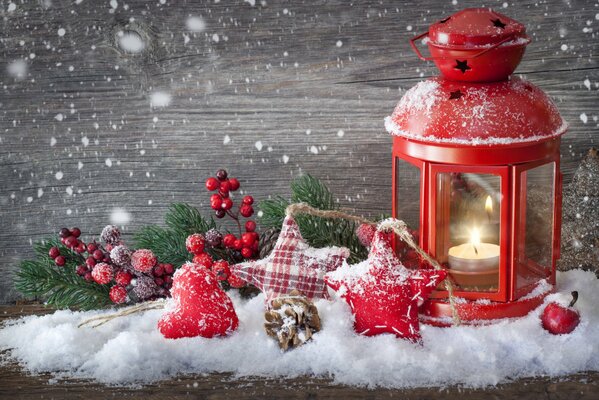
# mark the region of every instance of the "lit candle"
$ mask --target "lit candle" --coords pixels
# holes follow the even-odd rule
[[[489,224],[490,222],[491,224],[491,219],[493,212],[493,204],[491,196],[487,196],[485,203],[485,210],[487,214]]]
[[[480,232],[478,228],[472,228],[469,242],[449,248],[448,257],[449,266],[454,270],[475,272],[476,271],[485,271],[497,269],[499,264],[500,247],[495,244],[481,242],[480,236]]]

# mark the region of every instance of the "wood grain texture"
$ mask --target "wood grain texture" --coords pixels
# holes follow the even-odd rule
[[[423,78],[437,73],[431,64],[420,62],[408,47],[408,40],[436,20],[465,7],[480,6],[478,1],[441,2],[428,0],[417,3],[387,0],[350,3],[346,1],[307,2],[270,0],[254,5],[240,1],[118,1],[116,10],[106,1],[44,1],[0,2],[0,78],[2,89],[0,112],[0,218],[4,228],[0,233],[0,269],[6,277],[16,262],[31,255],[30,243],[55,232],[62,226],[79,226],[85,234],[97,236],[116,206],[129,211],[132,220],[125,228],[127,235],[147,223],[160,223],[168,204],[177,200],[204,206],[209,198],[198,183],[221,167],[227,167],[258,200],[274,194],[288,194],[288,180],[306,171],[326,180],[342,204],[368,216],[391,210],[391,142],[382,124],[404,91]],[[578,161],[590,146],[597,144],[599,86],[597,2],[552,0],[507,2],[493,0],[485,3],[525,23],[533,40],[518,71],[553,97],[571,128],[563,142],[563,167],[567,184]],[[129,53],[119,46],[120,32],[138,34],[146,45],[141,53]],[[0,303],[19,298],[8,278],[0,281]],[[151,95],[157,91],[167,92],[173,98],[167,107],[151,107]],[[205,31],[192,33],[185,24],[190,16],[202,17]],[[14,76],[15,60],[26,59],[27,72],[23,79]]]

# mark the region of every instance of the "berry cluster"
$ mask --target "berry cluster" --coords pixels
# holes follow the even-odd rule
[[[78,264],[75,268],[75,272],[85,280],[102,285],[112,284],[109,294],[111,301],[117,304],[128,302],[142,301],[162,297],[170,296],[170,290],[172,286],[173,265],[159,263],[153,253],[146,249],[131,251],[121,239],[121,234],[117,226],[109,225],[102,230],[101,240],[104,244],[93,241],[86,244],[79,239],[81,232],[79,228],[62,228],[59,233],[61,241],[66,247],[79,255],[73,257]],[[57,266],[66,267],[67,260],[58,247],[50,247],[49,255]]]
[[[255,232],[256,228],[256,224],[252,219],[245,222],[245,232],[242,232],[240,217],[250,218],[254,213],[253,205],[254,201],[252,196],[246,195],[243,197],[241,203],[236,211],[234,211],[234,203],[230,195],[240,188],[240,182],[235,178],[229,177],[226,170],[221,169],[216,172],[216,177],[209,177],[204,184],[209,192],[218,191],[210,196],[210,203],[211,207],[215,212],[217,218],[222,218],[227,215],[236,222],[240,233],[237,236],[231,233],[222,236],[218,231],[214,232],[210,231],[206,233],[205,239],[211,247],[218,247],[222,245],[226,248],[240,253],[243,258],[248,259],[255,257],[259,254],[259,235]]]

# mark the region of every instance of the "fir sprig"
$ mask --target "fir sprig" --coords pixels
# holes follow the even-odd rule
[[[265,200],[260,203],[260,208],[262,215],[259,220],[263,228],[274,227],[281,228],[285,215],[285,210],[289,204],[302,202],[322,210],[336,210],[338,207],[331,192],[323,182],[308,174],[296,178],[291,184],[291,199],[287,200],[279,195],[273,199]],[[307,242],[314,247],[339,246],[347,247],[351,253],[349,261],[353,263],[365,259],[367,255],[367,250],[360,242],[355,233],[356,223],[340,219],[328,219],[306,215],[299,215],[294,217],[299,225],[302,235]]]
[[[16,289],[27,297],[33,298],[37,297],[45,298],[47,304],[57,308],[76,308],[84,310],[97,309],[110,304],[109,293],[109,287],[92,282],[84,281],[76,272],[76,266],[85,262],[82,256],[72,251],[58,241],[54,240],[48,240],[43,242],[39,242],[34,245],[34,249],[37,256],[35,260],[26,260],[21,263],[14,280]],[[60,267],[55,265],[54,261],[48,256],[48,250],[55,245],[66,260],[65,265]]]

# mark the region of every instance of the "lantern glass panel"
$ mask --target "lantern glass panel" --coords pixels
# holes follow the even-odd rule
[[[397,217],[405,222],[411,230],[418,230],[420,225],[420,209],[421,205],[420,201],[421,197],[420,192],[421,172],[420,168],[410,163],[399,158],[396,158],[396,213]]]
[[[446,172],[437,174],[436,213],[436,255],[439,260],[447,265],[458,289],[463,291],[494,292],[498,290],[500,258],[500,228],[501,176],[484,173],[470,173]]]
[[[555,163],[549,163],[521,172],[519,193],[520,203],[518,219],[520,226],[520,233],[518,237],[518,261],[516,285],[518,289],[537,283],[539,279],[549,276],[551,272],[553,256],[553,238],[555,175]]]

